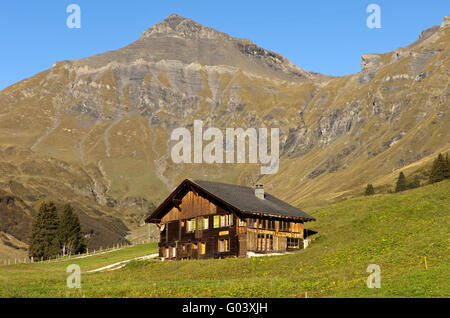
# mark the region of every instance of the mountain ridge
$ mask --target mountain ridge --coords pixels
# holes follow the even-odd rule
[[[263,49],[248,39],[235,38],[227,34],[202,25],[192,20],[184,18],[176,14],[172,14],[168,18],[144,31],[138,40],[120,49],[99,54],[86,58],[55,63],[64,63],[94,67],[100,65],[104,65],[107,60],[113,63],[157,63],[163,61],[179,61],[186,65],[198,63],[201,65],[241,67],[244,65],[250,68],[251,73],[267,75],[287,81],[299,81],[317,79],[326,79],[332,77],[305,71],[280,54]]]

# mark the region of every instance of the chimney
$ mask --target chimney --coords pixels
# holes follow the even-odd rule
[[[261,184],[257,184],[255,190],[255,196],[260,199],[264,200],[264,186]]]

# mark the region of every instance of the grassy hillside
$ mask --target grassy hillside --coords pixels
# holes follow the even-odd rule
[[[16,259],[14,258],[22,259],[27,256],[28,252],[28,246],[24,243],[18,240],[10,234],[0,231],[0,260],[11,259]]]
[[[43,264],[28,264],[0,267],[0,297],[176,297],[304,297],[307,291],[309,297],[450,297],[449,257],[450,180],[439,183],[397,194],[386,194],[354,199],[307,211],[317,218],[317,222],[308,225],[311,230],[319,231],[310,247],[295,254],[262,258],[195,261],[161,262],[153,260],[131,262],[124,268],[116,271],[88,274],[88,270],[100,267],[119,260],[152,253],[156,250],[156,244],[142,245],[111,253],[76,261],[82,268],[82,290],[70,290],[65,287],[66,276],[65,268],[70,262]],[[369,264],[378,264],[381,268],[381,289],[366,288],[366,269]]]
[[[23,264],[6,266],[0,265],[0,297],[73,297],[82,296],[82,293],[75,292],[66,288],[66,281],[67,277],[66,270],[67,266],[71,264],[76,264],[80,266],[82,273],[82,281],[83,293],[86,286],[84,285],[88,275],[94,276],[102,274],[85,274],[86,272],[118,262],[157,252],[157,242],[144,244],[137,245],[105,253],[77,259],[67,259],[62,261],[46,263]]]

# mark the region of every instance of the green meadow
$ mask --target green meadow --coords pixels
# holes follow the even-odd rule
[[[307,212],[316,217],[317,222],[307,223],[306,227],[317,232],[308,248],[293,254],[258,258],[213,260],[163,261],[156,260],[132,261],[119,270],[88,273],[88,271],[121,261],[157,252],[157,243],[142,244],[103,254],[77,259],[68,259],[52,263],[24,264],[6,266],[0,265],[0,297],[255,297],[306,297],[337,297],[450,297],[450,241],[450,180],[395,194],[386,194],[357,198],[318,208],[310,208]],[[69,289],[66,285],[66,267],[70,264],[78,264],[81,269],[81,289]],[[381,270],[381,288],[367,288],[366,281],[369,275],[366,270],[370,264],[378,264]]]

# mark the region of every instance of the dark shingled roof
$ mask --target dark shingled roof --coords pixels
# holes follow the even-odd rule
[[[204,189],[211,194],[233,206],[243,212],[250,213],[259,213],[277,216],[301,218],[307,221],[315,221],[315,218],[283,201],[265,192],[265,199],[260,199],[255,196],[255,189],[248,187],[222,183],[207,181],[188,179],[193,183]]]

